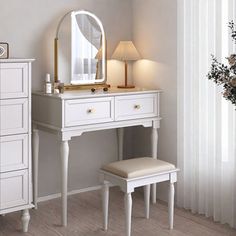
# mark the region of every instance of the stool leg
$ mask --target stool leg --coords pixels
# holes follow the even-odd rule
[[[131,234],[131,223],[132,207],[132,198],[131,193],[125,193],[124,201],[125,205],[125,222],[126,236],[130,236]]]
[[[155,128],[155,124],[152,129],[152,158],[157,159],[157,153],[158,137],[158,130],[156,126]],[[152,200],[152,204],[156,204],[156,184],[152,184],[152,194],[151,192]]]
[[[152,186],[151,190],[152,188],[152,204],[156,204],[156,184],[152,184],[151,186]]]
[[[169,198],[168,203],[169,219],[169,228],[172,229],[173,229],[173,225],[174,213],[174,191],[175,193],[174,187],[174,183],[171,183],[170,181],[169,190]]]
[[[145,210],[145,215],[146,219],[149,219],[150,203],[150,185],[146,185],[145,187],[144,185],[144,194]]]
[[[103,229],[106,231],[108,228],[108,215],[109,199],[109,187],[107,182],[104,182],[103,186],[102,187],[102,195],[103,211]]]

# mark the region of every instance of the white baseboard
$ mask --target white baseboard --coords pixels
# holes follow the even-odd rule
[[[93,191],[101,189],[101,185],[97,185],[99,186],[95,186],[81,189],[75,190],[71,190],[73,191],[68,192],[68,196],[71,195],[72,195],[85,192]],[[53,194],[45,196],[40,197],[38,198],[38,202],[42,202],[54,199],[59,198],[61,197],[61,193],[56,193],[58,194]]]

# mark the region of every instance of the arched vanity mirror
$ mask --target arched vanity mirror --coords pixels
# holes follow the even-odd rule
[[[105,85],[106,81],[106,42],[104,29],[102,23],[97,16],[90,12],[83,10],[71,11],[64,15],[58,25],[55,40],[55,53],[54,64],[55,82],[59,81],[65,84],[65,89],[78,89],[86,87],[90,87],[96,85]]]

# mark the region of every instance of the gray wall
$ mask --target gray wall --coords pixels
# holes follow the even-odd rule
[[[1,2],[0,13],[0,41],[7,41],[10,45],[10,57],[17,57],[34,58],[32,87],[37,90],[42,89],[42,83],[47,72],[53,74],[53,40],[57,24],[61,16],[71,9],[86,9],[96,14],[104,24],[108,45],[108,56],[110,56],[116,45],[121,40],[128,40],[133,38],[136,45],[143,57],[150,60],[142,60],[134,64],[133,69],[136,85],[150,87],[159,87],[164,90],[161,101],[161,112],[163,119],[161,125],[158,154],[160,159],[176,162],[176,53],[176,20],[177,8],[175,0],[39,0],[9,0]],[[97,172],[102,163],[110,162],[117,159],[117,145],[115,129],[84,134],[80,137],[73,139],[70,143],[69,180],[69,190],[78,189],[96,185],[98,183]],[[39,181],[39,195],[43,196],[60,192],[60,168],[59,145],[54,136],[40,131]],[[142,128],[129,128],[126,133],[125,148],[124,152],[126,156],[136,155],[137,156],[150,154],[150,130]],[[123,78],[123,64],[117,61],[110,60],[108,64],[108,82],[114,85],[120,84]],[[163,199],[164,194],[158,195]]]
[[[5,1],[1,1],[0,14],[0,41],[7,41],[10,45],[10,56],[14,57],[35,58],[36,60],[33,65],[33,78],[32,85],[33,89],[42,89],[42,83],[46,73],[53,73],[53,40],[58,22],[63,15],[68,11],[72,9],[85,9],[90,11],[97,15],[103,22],[107,38],[108,46],[108,56],[111,54],[120,39],[127,40],[131,39],[131,20],[130,16],[131,6],[131,2],[126,0],[26,0],[22,1],[16,0],[9,0]],[[117,158],[117,146],[115,129],[114,130],[103,131],[88,133],[74,139],[70,143],[69,180],[69,190],[78,189],[95,185],[98,183],[97,176],[97,172],[102,163],[111,162]],[[39,175],[39,196],[43,196],[59,192],[60,188],[60,170],[59,145],[54,136],[49,134],[40,132]],[[113,73],[112,69],[108,70],[109,82],[122,78],[117,70]]]
[[[133,14],[133,39],[143,58],[149,60],[142,60],[135,63],[133,67],[133,73],[136,85],[142,87],[151,87],[163,89],[161,96],[161,115],[163,119],[161,122],[161,127],[159,131],[158,158],[164,160],[169,161],[176,164],[177,160],[177,1],[173,0],[132,0]],[[150,130],[142,128],[135,128],[133,131],[133,148],[135,156],[145,155],[150,152],[150,137],[151,135]],[[160,184],[158,190],[158,197],[165,200],[167,191],[165,184]]]

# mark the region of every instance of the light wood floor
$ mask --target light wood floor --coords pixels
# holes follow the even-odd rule
[[[29,232],[24,235],[21,231],[20,215],[18,212],[9,214],[5,216],[0,216],[0,236],[16,236],[20,235],[31,236],[101,236],[122,236],[124,232],[124,227],[123,194],[116,188],[112,188],[110,196],[110,215],[109,228],[107,232],[102,231],[101,227],[102,223],[102,217],[100,192],[98,191],[83,193],[69,197],[68,206],[68,227],[60,227],[60,199],[57,199],[45,202],[39,204],[38,210],[31,210],[31,218]],[[236,230],[231,229],[227,225],[223,225],[215,223],[210,219],[198,215],[194,215],[187,211],[180,209],[175,210],[174,230],[168,231],[168,222],[167,207],[164,203],[159,203],[155,205],[151,205],[150,218],[149,220],[144,219],[144,210],[142,196],[141,192],[136,192],[133,196],[132,236],[184,236],[188,235],[193,236],[231,236],[236,235]]]

